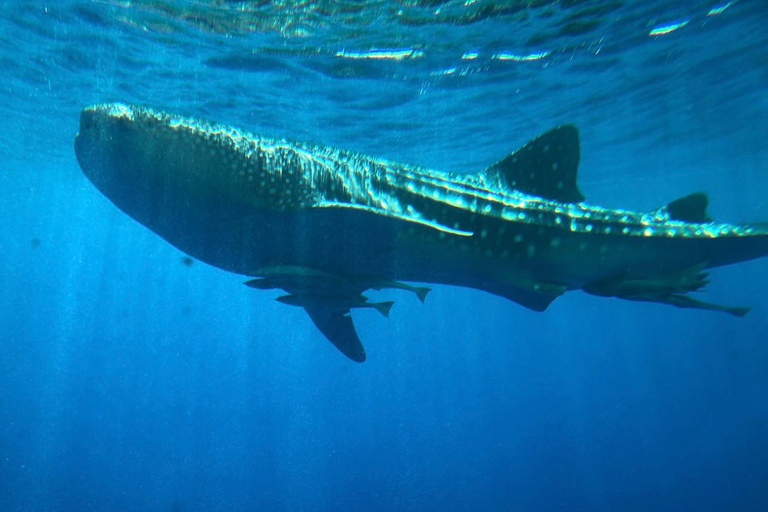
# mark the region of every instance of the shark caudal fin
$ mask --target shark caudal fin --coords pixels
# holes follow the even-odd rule
[[[577,177],[580,154],[578,130],[574,125],[562,125],[548,131],[530,141],[522,147],[493,164],[483,171],[487,178],[501,187],[510,191],[517,191],[561,202],[574,203],[584,200],[584,195],[578,190]]]

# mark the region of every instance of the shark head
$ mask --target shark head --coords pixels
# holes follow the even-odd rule
[[[287,176],[278,174],[281,163],[275,156],[276,144],[251,133],[217,124],[121,103],[88,106],[81,114],[79,131],[75,141],[75,153],[85,175],[101,193],[124,212],[191,256],[229,270],[243,273],[254,267],[251,261],[276,237],[275,233],[264,231],[278,213],[305,204],[311,189],[298,179],[291,182],[292,190],[286,186]]]
[[[224,200],[235,201],[243,194],[237,176],[237,162],[228,162],[218,151],[227,143],[232,143],[232,137],[221,132],[216,138],[216,126],[121,103],[93,105],[82,112],[75,147],[76,155],[85,175],[102,193],[129,215],[142,217],[146,209],[173,207],[177,197],[188,201]]]
[[[147,122],[137,121],[137,112],[132,107],[122,104],[95,105],[81,112],[79,131],[75,140],[75,150],[77,158],[85,175],[101,192],[130,215],[134,203],[141,200],[142,192],[146,191],[156,178],[153,173],[164,172],[157,166],[147,166],[145,162],[138,162],[141,157],[132,150],[139,145],[143,133],[148,133]]]
[[[184,202],[204,201],[212,192],[212,183],[227,183],[217,178],[224,170],[207,164],[213,160],[212,151],[195,143],[199,129],[190,127],[180,128],[181,124],[153,111],[120,103],[93,105],[81,113],[80,128],[75,141],[75,152],[83,172],[98,190],[123,211],[152,229],[161,221],[178,222],[184,213]],[[217,192],[227,194],[219,188]]]
[[[200,208],[225,202],[265,211],[280,212],[307,206],[312,200],[312,181],[308,172],[290,175],[284,170],[306,168],[284,160],[300,158],[304,153],[300,151],[283,151],[288,144],[226,126],[121,103],[92,105],[82,112],[75,147],[76,155],[85,175],[99,190],[124,211],[133,217],[155,204],[167,212],[177,198],[194,203]]]

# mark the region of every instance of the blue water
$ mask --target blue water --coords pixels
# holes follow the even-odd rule
[[[711,192],[711,215],[726,221],[768,221],[768,5],[763,1],[573,1],[493,4],[487,1],[265,4],[242,2],[4,1],[0,10],[0,511],[462,510],[677,511],[768,511],[768,259],[715,270],[703,299],[754,308],[744,320],[721,314],[568,293],[541,314],[474,290],[436,286],[423,305],[401,293],[378,293],[375,298],[398,300],[388,321],[370,310],[353,312],[369,361],[359,366],[340,355],[299,310],[272,301],[277,294],[246,288],[242,278],[198,263],[186,266],[181,253],[115,208],[81,174],[72,149],[80,109],[97,101],[126,101],[233,124],[256,132],[318,142],[439,169],[474,173],[553,125],[569,122],[579,125],[582,142],[580,187],[591,203],[648,211],[697,189]]]

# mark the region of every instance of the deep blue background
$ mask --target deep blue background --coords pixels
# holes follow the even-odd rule
[[[389,321],[368,310],[353,313],[370,358],[363,366],[349,362],[318,333],[301,310],[275,303],[273,293],[244,288],[241,278],[198,263],[185,267],[182,254],[117,210],[80,173],[72,149],[80,109],[96,101],[124,100],[236,124],[251,130],[338,145],[393,159],[454,171],[477,171],[542,131],[563,121],[579,124],[582,138],[581,188],[592,203],[648,210],[695,189],[711,192],[713,216],[728,221],[768,221],[768,5],[741,0],[714,17],[707,2],[554,3],[464,24],[444,21],[444,12],[467,12],[490,4],[453,3],[414,11],[429,23],[408,25],[391,13],[402,5],[385,3],[374,23],[364,9],[358,19],[269,8],[263,17],[282,27],[301,15],[301,32],[271,28],[243,29],[236,6],[199,8],[212,22],[183,2],[150,3],[6,2],[0,8],[0,495],[0,511],[192,510],[768,510],[768,260],[715,270],[705,299],[754,307],[747,318],[569,294],[540,314],[477,291],[436,286],[423,306],[409,293],[376,294],[397,301]],[[337,57],[338,49],[365,51],[371,48],[420,48],[424,56],[400,62]],[[523,56],[547,50],[544,59],[521,62],[494,59],[501,51]],[[688,20],[688,24],[666,36],[648,36],[653,27]],[[460,58],[477,49],[478,59]]]

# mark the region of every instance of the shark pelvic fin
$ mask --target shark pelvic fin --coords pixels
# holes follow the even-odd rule
[[[519,149],[488,167],[484,172],[487,177],[509,191],[517,191],[558,201],[572,203],[581,202],[584,198],[577,185],[577,174],[580,157],[580,151],[578,131],[574,125],[562,125],[546,132],[526,144]]]
[[[708,196],[702,192],[698,192],[676,199],[661,209],[665,210],[670,220],[673,220],[696,223],[702,223],[711,222],[712,220],[708,215],[706,211],[708,204]]]

